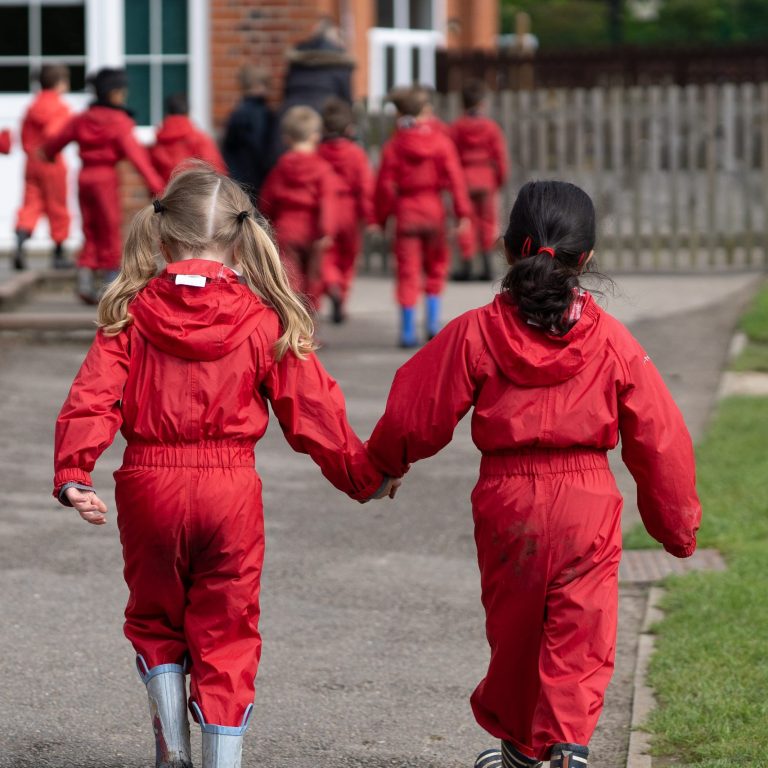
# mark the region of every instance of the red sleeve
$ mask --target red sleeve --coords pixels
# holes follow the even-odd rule
[[[67,124],[72,117],[72,113],[68,106],[62,100],[58,108],[48,121],[45,127],[44,134],[46,139],[56,136]]]
[[[455,216],[460,219],[469,217],[471,213],[471,206],[467,189],[466,179],[455,146],[451,140],[444,140],[445,151],[443,155],[443,169],[446,181],[446,186],[452,197]]]
[[[163,181],[153,167],[146,149],[137,142],[134,136],[132,128],[120,134],[119,139],[121,150],[123,154],[134,166],[143,178],[149,190],[152,195],[157,195],[161,193],[164,187]]]
[[[374,179],[372,170],[365,151],[361,149],[357,156],[358,162],[357,174],[358,186],[356,193],[358,209],[358,218],[367,225],[375,224],[376,220],[373,208],[373,197]]]
[[[11,135],[9,129],[3,129],[0,133],[0,154],[9,154],[11,149]]]
[[[382,474],[372,464],[362,443],[348,423],[343,394],[335,381],[330,377],[314,354],[301,361],[289,350],[280,361],[273,364],[261,385],[262,391],[272,404],[272,408],[291,447],[297,452],[309,454],[327,479],[338,489],[358,501],[366,501],[379,489],[383,481]]]
[[[115,336],[106,336],[100,329],[74,381],[67,398],[58,416],[55,429],[54,472],[54,496],[58,497],[58,492],[65,483],[72,482],[92,486],[90,474],[98,457],[112,442],[122,422],[120,403],[129,368],[129,331],[122,332]]]
[[[57,134],[47,140],[42,147],[43,152],[51,162],[60,151],[76,137],[76,131],[77,115],[71,118]]]
[[[508,178],[509,172],[509,163],[506,139],[500,127],[495,123],[493,123],[494,129],[493,134],[493,139],[491,143],[491,151],[496,172],[496,176],[497,184],[499,188],[503,187]]]
[[[199,130],[197,136],[197,143],[198,147],[196,156],[208,164],[218,173],[224,175],[228,175],[228,170],[217,145],[211,137]]]
[[[320,175],[318,194],[319,212],[319,230],[322,237],[335,235],[338,229],[338,221],[337,210],[339,190],[339,179],[329,164],[325,163],[327,170]]]
[[[678,557],[689,557],[696,550],[696,534],[701,520],[701,507],[695,487],[695,460],[691,439],[681,414],[656,367],[637,342],[630,336],[625,349],[617,350],[626,378],[618,393],[619,403],[619,424],[622,446],[622,458],[637,483],[637,504],[646,529],[669,552]]]
[[[396,158],[391,143],[384,145],[374,192],[374,198],[373,202],[375,221],[383,227],[390,216],[394,214],[395,201],[397,196],[396,173]]]
[[[470,312],[454,320],[398,370],[390,391],[385,412],[375,428],[366,446],[372,461],[382,472],[393,477],[402,477],[412,462],[434,455],[451,441],[456,426],[473,404],[477,385],[475,371],[485,348],[477,343],[479,335],[471,320],[474,313]]]
[[[276,186],[278,183],[278,169],[276,168],[269,172],[261,189],[259,195],[259,210],[262,215],[269,220],[272,221],[276,212],[275,205],[275,198]]]

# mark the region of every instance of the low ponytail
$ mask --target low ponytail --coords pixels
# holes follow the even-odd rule
[[[596,230],[595,211],[591,199],[583,190],[567,182],[545,181],[527,183],[521,189],[511,212],[504,242],[510,267],[502,282],[502,289],[507,292],[519,310],[527,319],[547,332],[565,334],[574,323],[569,317],[569,309],[580,289],[579,278],[594,247]]]
[[[238,260],[245,279],[252,290],[263,298],[279,315],[283,331],[275,346],[276,357],[280,360],[289,350],[302,359],[316,348],[313,341],[314,327],[310,314],[298,295],[292,290],[276,245],[268,233],[266,222],[258,222],[252,214],[243,217],[237,222],[241,230],[241,246]]]
[[[98,309],[98,325],[107,336],[117,335],[132,321],[127,308],[133,299],[157,273],[156,249],[158,244],[155,221],[156,208],[147,204],[134,218],[131,224],[124,251],[121,269],[117,277],[110,283],[101,299]]]

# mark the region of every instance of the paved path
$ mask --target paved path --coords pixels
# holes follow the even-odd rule
[[[268,541],[263,594],[264,657],[259,675],[256,711],[247,741],[244,765],[289,765],[295,768],[362,766],[369,768],[457,768],[471,765],[475,754],[492,742],[473,722],[467,699],[487,663],[468,499],[479,462],[465,422],[441,457],[415,466],[396,503],[361,507],[331,490],[308,459],[292,453],[273,427],[257,450],[257,462],[264,481]],[[121,611],[126,597],[114,516],[104,529],[89,527],[49,498],[52,428],[54,417],[86,349],[84,340],[37,336],[0,335],[0,484],[6,499],[0,511],[0,677],[0,768],[36,767],[137,768],[151,764],[151,739],[144,695],[134,670],[130,648],[121,633]],[[608,302],[609,308],[632,326],[665,374],[695,434],[700,434],[708,415],[733,324],[753,277],[722,276],[713,278],[627,278],[620,281],[621,296]],[[348,327],[322,329],[325,362],[347,393],[352,424],[367,436],[380,412],[395,368],[407,358],[392,346],[396,330],[389,282],[368,277],[358,284]],[[631,585],[622,589],[617,671],[593,746],[594,768],[620,768],[625,762],[635,650],[646,599],[646,589]],[[491,298],[489,285],[451,286],[446,302],[452,315]],[[97,487],[111,497],[111,473],[119,464],[122,445],[117,444],[103,458],[95,475]],[[66,296],[41,297],[41,307],[69,303]]]

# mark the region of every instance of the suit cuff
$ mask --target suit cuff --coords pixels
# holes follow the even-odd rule
[[[53,496],[61,501],[61,493],[64,486],[73,487],[84,487],[92,491],[93,483],[90,474],[83,470],[75,468],[63,469],[56,472],[54,478],[54,483]],[[61,502],[70,507],[70,505],[64,501]]]

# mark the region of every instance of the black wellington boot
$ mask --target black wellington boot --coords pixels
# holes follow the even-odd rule
[[[16,231],[17,247],[14,257],[13,264],[14,269],[19,271],[26,269],[26,261],[23,248],[25,242],[31,237],[32,233],[26,230],[20,230],[22,229]]]

